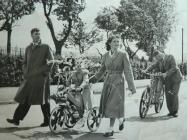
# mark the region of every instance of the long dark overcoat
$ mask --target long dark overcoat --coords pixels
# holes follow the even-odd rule
[[[120,118],[124,117],[124,112],[125,92],[125,79],[127,80],[128,86],[131,91],[136,92],[131,65],[130,65],[127,54],[123,52],[119,51],[115,54],[115,55],[111,57],[108,51],[103,57],[103,62],[101,66],[101,68],[97,74],[95,75],[96,79],[100,79],[105,72],[107,73],[105,78],[101,97],[100,102],[100,112],[103,117],[110,118]]]
[[[19,88],[15,97],[15,101],[22,104],[26,102],[29,104],[35,105],[40,104],[44,104],[49,101],[48,100],[50,94],[49,79],[49,73],[52,66],[53,65],[47,65],[47,60],[51,60],[53,59],[53,55],[51,50],[49,46],[45,44],[40,44],[34,47],[32,42],[26,49],[25,53],[24,64],[24,79],[22,83],[21,84],[20,88]]]

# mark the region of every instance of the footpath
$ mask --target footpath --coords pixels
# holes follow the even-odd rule
[[[11,104],[15,103],[13,99],[16,94],[16,93],[18,89],[18,87],[0,87],[0,105],[3,104]],[[135,84],[136,88],[140,88],[145,87],[149,84],[150,80],[149,79],[145,79],[143,80],[135,80]],[[94,94],[100,94],[102,89],[103,83],[95,83],[97,84],[93,84],[92,87]],[[127,84],[126,87],[128,87]]]

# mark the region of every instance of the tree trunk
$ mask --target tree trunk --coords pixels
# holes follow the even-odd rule
[[[11,35],[12,31],[13,30],[9,29],[7,31],[7,53],[8,55],[11,54]]]
[[[153,61],[153,57],[154,47],[151,47],[150,59],[151,63]]]
[[[58,46],[56,42],[55,47],[56,49],[55,54],[56,55],[61,55],[61,51],[62,53],[61,49],[62,51],[62,47],[59,43]]]

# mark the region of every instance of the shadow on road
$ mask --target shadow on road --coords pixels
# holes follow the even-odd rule
[[[108,138],[103,136],[103,133],[87,133],[73,140],[89,140],[87,139],[92,140],[106,140],[111,139],[111,140],[115,138],[109,137]]]
[[[33,129],[38,127],[40,126],[33,126],[31,127],[9,127],[1,128],[0,126],[0,133],[12,133],[18,131],[23,131]]]
[[[138,122],[136,121],[141,122],[150,122],[163,121],[168,120],[174,117],[168,117],[167,115],[157,116],[153,116],[153,114],[150,114],[148,115],[144,118],[143,119],[138,116],[134,116],[127,118],[126,117],[126,121],[133,122]]]
[[[39,131],[35,131],[31,133],[27,134],[26,133],[18,134],[13,134],[19,137],[21,139],[46,139],[44,140],[53,139],[63,139],[66,140],[64,139],[72,140],[70,139],[75,140],[97,140],[95,139],[100,140],[106,140],[111,139],[111,140],[115,138],[109,137],[111,138],[107,138],[103,136],[103,133],[97,133],[85,132],[73,130],[65,130],[65,131],[57,133],[58,134],[55,134],[49,131],[45,132]],[[18,128],[14,128],[16,132],[18,129]]]

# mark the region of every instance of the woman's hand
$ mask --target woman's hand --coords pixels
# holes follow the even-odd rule
[[[129,90],[128,96],[130,97],[134,94],[137,93],[135,92],[137,91]]]

